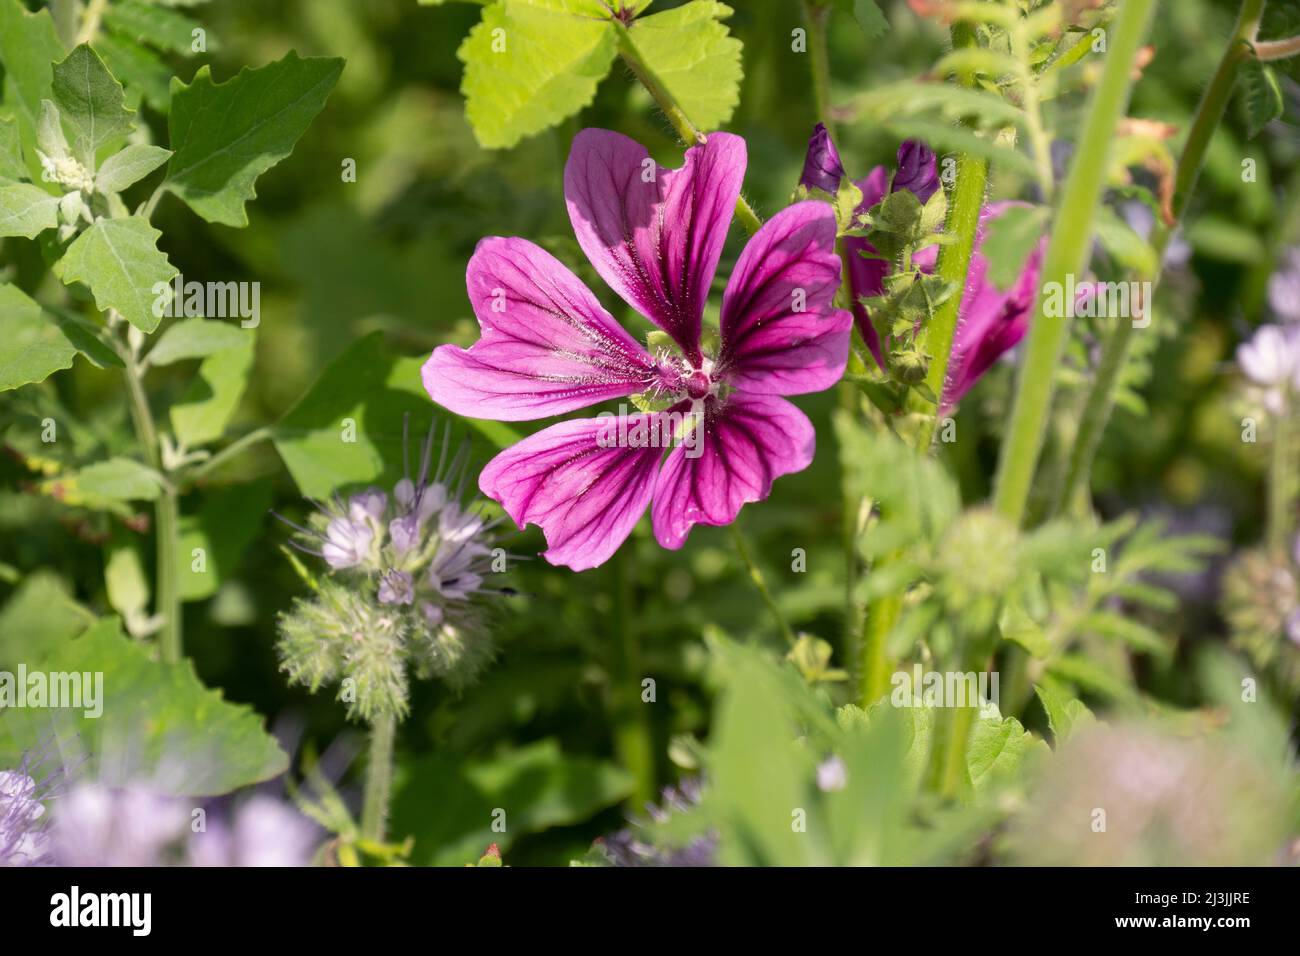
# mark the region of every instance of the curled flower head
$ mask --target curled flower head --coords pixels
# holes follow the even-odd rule
[[[1036,244],[1013,283],[1003,291],[988,278],[989,264],[982,251],[989,224],[1017,202],[986,205],[981,211],[971,263],[969,267],[941,401],[943,412],[953,407],[998,358],[1018,344],[1027,331],[1047,238]],[[866,178],[854,182],[863,195],[854,215],[864,215],[890,192],[911,191],[923,205],[940,187],[935,153],[921,141],[909,140],[900,145],[892,178],[884,166],[876,166]],[[843,241],[855,324],[878,365],[885,367],[884,347],[862,300],[881,295],[894,264],[882,258],[868,237],[846,236]],[[913,259],[915,265],[927,273],[933,271],[938,246],[922,248]],[[818,133],[809,142],[809,154],[827,147],[817,145]]]
[[[431,429],[423,445],[418,473],[412,478],[407,440],[403,476],[390,495],[375,487],[318,506],[307,526],[290,524],[298,533],[293,545],[323,559],[333,573],[316,582],[316,594],[281,616],[279,650],[283,668],[293,680],[314,689],[336,682],[351,716],[369,720],[380,714],[402,716],[409,698],[409,672],[463,686],[489,661],[494,651],[484,626],[484,597],[504,592],[487,584],[495,572],[504,570],[505,551],[494,547],[493,522],[459,500],[469,456],[467,445],[450,455],[450,430],[445,431],[436,467],[434,461],[435,432]]]
[[[645,349],[623,329],[573,273],[543,249],[521,238],[482,239],[468,265],[466,285],[483,335],[468,351],[448,344],[435,350],[423,368],[424,387],[436,402],[458,414],[512,421],[559,415],[602,401],[640,395],[649,412],[564,421],[544,429],[498,455],[482,470],[479,487],[521,526],[536,522],[547,535],[547,561],[581,571],[607,561],[649,507],[656,540],[667,549],[681,548],[694,524],[728,525],[746,503],[766,499],[775,478],[809,466],[816,436],[807,417],[782,396],[821,391],[838,381],[846,363],[852,316],[831,306],[839,278],[834,212],[822,201],[796,202],[770,219],[744,247],[724,293],[716,347],[702,327],[704,309],[743,180],[747,151],[741,138],[718,132],[688,150],[680,169],[658,167],[641,144],[610,130],[586,129],[575,137],[565,170],[565,195],[577,241],[598,273],[626,302],[658,326],[664,345]]]

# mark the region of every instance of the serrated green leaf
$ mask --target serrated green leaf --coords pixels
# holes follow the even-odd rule
[[[479,143],[486,148],[510,148],[523,138],[544,131],[591,103],[599,82],[607,75],[617,51],[616,31],[606,8],[596,0],[499,0],[484,9],[481,21],[472,28],[456,54],[466,66],[460,92],[466,97],[466,116]]]
[[[208,67],[202,67],[189,85],[173,80],[169,121],[170,145],[173,151],[166,185],[204,219],[238,227],[247,226],[246,202],[256,197],[255,182],[260,175],[285,159],[324,105],[344,66],[339,58],[302,58],[292,51],[283,58],[258,69],[246,68],[224,83],[214,83]]]
[[[154,306],[161,301],[164,306],[170,293],[170,281],[178,273],[155,244],[161,233],[141,217],[132,216],[118,219],[101,219],[80,235],[69,247],[63,259],[63,280],[67,283],[81,281],[89,287],[100,310],[114,309],[133,325],[147,333],[156,329],[161,318]]]
[[[15,236],[33,239],[44,230],[57,226],[60,197],[49,194],[37,186],[27,183],[16,183],[9,185],[0,186],[0,237]]]
[[[106,158],[96,174],[95,181],[96,190],[101,193],[113,193],[120,192],[147,176],[167,162],[172,154],[169,150],[146,144],[130,144],[120,151]]]
[[[983,255],[988,262],[987,276],[998,290],[1005,291],[1016,282],[1034,247],[1046,233],[1049,212],[1046,208],[1016,205],[1008,207],[989,223],[981,249]]]
[[[731,8],[713,0],[694,0],[682,6],[635,20],[627,33],[648,66],[697,128],[704,130],[716,129],[729,121],[739,100],[739,89],[743,71],[741,59],[742,45],[721,21],[733,14]]]
[[[246,346],[252,336],[251,332],[231,323],[197,318],[180,320],[167,329],[147,355],[146,362],[154,366],[166,365],[182,360],[206,357],[215,353]]]
[[[42,381],[55,371],[71,367],[77,349],[58,323],[42,314],[41,307],[14,286],[0,283],[0,329],[4,329],[0,341],[0,392]]]
[[[63,479],[65,486],[69,486],[68,496],[79,494],[100,498],[124,501],[133,500],[155,500],[161,493],[160,479],[158,474],[140,462],[125,457],[116,457],[84,467],[70,479]]]
[[[15,111],[24,142],[35,143],[35,136],[42,100],[51,97],[51,63],[63,57],[65,51],[59,39],[48,10],[42,9],[35,13],[28,12],[19,0],[0,0],[0,63],[4,68],[4,103]]]
[[[1058,747],[1077,729],[1088,723],[1095,722],[1095,717],[1083,702],[1071,695],[1064,686],[1050,678],[1045,678],[1034,687],[1045,712],[1055,741]]]
[[[1015,778],[1024,760],[1036,749],[1045,749],[1045,744],[1028,731],[1013,717],[1004,718],[981,715],[972,728],[967,750],[967,769],[971,784],[976,792]]]
[[[240,345],[207,356],[200,364],[197,377],[169,410],[175,436],[188,447],[192,448],[213,442],[222,436],[243,395],[254,358],[254,334],[244,329]]]
[[[190,661],[174,664],[154,662],[147,647],[124,636],[116,618],[104,619],[80,636],[60,645],[40,663],[47,670],[102,676],[102,715],[88,718],[81,710],[17,709],[0,723],[0,753],[8,758],[48,737],[52,718],[60,749],[88,754],[82,771],[109,786],[147,781],[156,792],[188,796],[214,796],[272,778],[287,769],[287,757],[252,708],[227,702],[219,692],[202,686]]]
[[[1253,139],[1266,126],[1283,115],[1285,107],[1283,96],[1275,72],[1270,66],[1249,58],[1242,68],[1243,105],[1248,139]]]
[[[74,600],[67,586],[59,576],[49,570],[38,570],[23,578],[0,611],[0,667],[10,669],[19,662],[39,659],[83,631],[95,621],[95,615]],[[0,719],[0,727],[6,722]]]
[[[72,133],[71,143],[74,155],[88,170],[94,170],[97,150],[134,127],[134,112],[125,108],[125,95],[122,86],[112,75],[98,54],[87,45],[83,44],[74,49],[65,59],[54,65],[51,95],[60,112],[64,127]]]

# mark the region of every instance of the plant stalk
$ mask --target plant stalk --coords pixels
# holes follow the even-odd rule
[[[1057,282],[1056,289],[1066,288],[1068,275],[1078,275],[1086,264],[1096,212],[1105,183],[1115,128],[1126,110],[1133,81],[1131,74],[1136,55],[1146,36],[1156,0],[1125,0],[1117,15],[1113,38],[1099,81],[1090,98],[1076,155],[1060,196],[1060,204],[1051,233],[1007,435],[1002,447],[993,500],[998,511],[1017,524],[1021,523],[1041,450],[1055,385],[1055,374],[1068,329],[1067,318],[1046,316],[1044,289]]]
[[[641,684],[642,674],[639,642],[636,627],[637,615],[631,570],[632,559],[629,548],[623,548],[614,555],[616,631],[618,637],[612,649],[614,657],[611,678],[611,690],[615,745],[621,761],[633,778],[633,790],[629,797],[630,808],[639,814],[656,796],[655,759],[647,707],[641,698]]]
[[[1294,413],[1291,396],[1287,396],[1280,412],[1273,416],[1273,444],[1269,472],[1267,540],[1272,551],[1285,551],[1292,532],[1292,515],[1291,492],[1293,480],[1291,448],[1292,444],[1291,420]]]
[[[376,843],[384,843],[391,790],[393,771],[393,755],[396,721],[392,714],[375,717],[372,727],[365,784],[361,826],[361,837]]]
[[[734,520],[728,527],[738,554],[746,568],[750,578],[772,616],[787,644],[793,646],[796,641],[794,633],[769,588],[761,570],[755,562],[745,538]]]

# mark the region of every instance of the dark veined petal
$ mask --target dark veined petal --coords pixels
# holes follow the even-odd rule
[[[468,351],[449,344],[436,349],[423,367],[423,383],[434,401],[460,415],[507,421],[534,419],[568,412],[642,390],[654,377],[654,360],[603,308],[589,289],[554,256],[525,239],[492,237],[481,240],[467,267],[467,290],[483,335]]]

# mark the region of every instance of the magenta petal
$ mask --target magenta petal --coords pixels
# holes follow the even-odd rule
[[[989,263],[981,250],[988,224],[1010,206],[1024,204],[1007,202],[991,205],[982,210],[974,249],[961,304],[941,402],[941,412],[945,413],[961,399],[998,358],[1019,343],[1027,332],[1037,290],[1040,269],[1047,243],[1046,236],[1034,247],[1012,286],[1004,292],[998,289],[987,277]]]
[[[705,412],[706,423],[698,457],[690,458],[686,447],[675,448],[669,455],[656,484],[652,514],[655,537],[663,547],[674,550],[682,547],[693,524],[722,525],[732,522],[744,504],[766,498],[776,477],[805,469],[813,459],[816,436],[811,422],[797,407],[780,397],[736,393],[723,400],[721,407],[711,399]]]
[[[725,292],[721,312],[722,350],[717,371],[732,385],[751,393],[786,395],[820,391],[833,385],[844,374],[853,319],[849,312],[833,308],[832,301],[840,283],[840,261],[835,252],[836,224],[833,209],[824,202],[809,200],[789,206],[764,224],[743,250]]]
[[[692,360],[698,359],[701,317],[739,194],[746,165],[746,147],[742,138],[727,133],[711,133],[705,143],[688,149],[681,169],[657,167],[642,145],[621,134],[601,129],[584,129],[574,139],[565,170],[565,196],[578,242],[600,275],[622,298],[670,334]]]
[[[481,339],[468,350],[446,344],[436,349],[422,369],[423,383],[433,400],[459,415],[507,421],[534,419],[567,412],[642,390],[655,376],[653,359],[603,308],[588,288],[547,251],[524,239],[492,237],[481,240],[467,268],[468,293],[482,331]]]
[[[604,563],[629,535],[651,500],[662,449],[657,447],[619,447],[614,432],[614,417],[565,421],[549,427],[521,441],[492,459],[481,472],[479,481],[481,492],[499,502],[521,529],[530,522],[542,527],[549,547],[543,556],[553,565],[565,565],[578,572]],[[628,424],[660,417],[656,415],[627,416]]]

